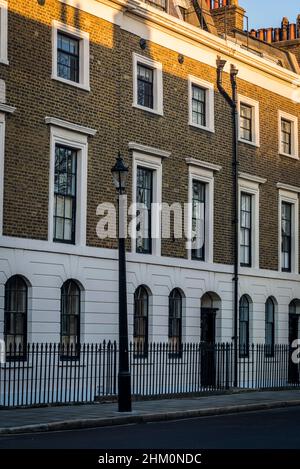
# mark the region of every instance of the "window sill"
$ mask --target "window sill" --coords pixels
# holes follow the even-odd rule
[[[240,269],[244,271],[260,270],[259,269],[259,265],[257,264],[250,265],[240,264]]]
[[[133,103],[132,106],[133,107],[137,109],[138,109],[154,114],[159,116],[163,116],[163,111],[161,110],[153,109],[145,107],[142,106],[135,103]]]
[[[280,157],[281,156],[290,158],[295,160],[299,160],[299,156],[295,154],[294,155],[290,154],[287,154],[283,152],[279,152]]]
[[[198,125],[192,122],[189,122],[188,126],[189,125],[191,127],[202,130],[212,133],[215,133],[215,129],[211,127],[209,127]]]
[[[299,273],[297,271],[293,270],[287,271],[289,270],[285,270],[281,268],[279,269],[279,273],[288,275],[292,276],[293,275],[298,275]]]
[[[241,138],[240,138],[237,140],[241,143],[243,143],[253,147],[260,148],[260,144],[256,143],[256,142],[244,140]]]
[[[51,79],[65,84],[76,88],[81,89],[85,91],[90,92],[91,90],[90,86],[85,84],[79,83],[74,82],[54,75],[52,75]]]
[[[0,64],[9,65],[9,62],[7,58],[1,58],[0,56]]]

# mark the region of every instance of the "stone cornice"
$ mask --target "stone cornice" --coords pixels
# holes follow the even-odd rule
[[[129,142],[128,145],[129,150],[134,151],[140,152],[141,153],[150,155],[162,158],[168,158],[171,156],[171,152],[166,151],[161,149],[149,146],[148,146],[134,142]]]
[[[97,130],[66,121],[63,120],[58,118],[52,117],[45,117],[45,124],[50,125],[62,128],[87,135],[90,136],[94,136],[97,132]]]
[[[239,178],[242,179],[246,180],[260,184],[264,184],[268,181],[266,180],[268,179],[264,178],[254,175],[248,173],[240,172],[239,173]]]
[[[185,160],[188,166],[189,165],[196,166],[205,169],[216,172],[218,172],[223,168],[220,166],[210,162],[207,162],[195,159],[196,158],[186,158]]]
[[[16,111],[16,107],[11,106],[3,103],[0,103],[0,112],[5,113],[12,114]]]
[[[148,25],[155,25],[156,28],[167,32],[175,37],[184,38],[185,41],[195,45],[200,44],[220,54],[224,54],[228,57],[241,62],[246,65],[284,81],[295,87],[295,89],[300,88],[300,76],[295,73],[265,59],[255,55],[248,51],[241,48],[239,44],[229,39],[226,40],[208,32],[182,21],[139,0],[92,0],[96,7],[90,6],[87,10],[92,14],[99,17],[97,10],[97,4],[103,4],[120,11],[120,14],[125,14],[138,19]],[[61,2],[86,11],[85,1],[81,0],[58,0]],[[122,27],[122,19],[119,14],[115,16],[114,23]]]

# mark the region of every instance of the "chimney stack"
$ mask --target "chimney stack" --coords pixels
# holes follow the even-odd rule
[[[211,0],[211,14],[212,16],[219,35],[227,35],[234,36],[233,32],[235,29],[242,30],[244,29],[244,20],[245,10],[239,6],[238,0]]]

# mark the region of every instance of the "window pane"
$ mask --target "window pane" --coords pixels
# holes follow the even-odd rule
[[[137,101],[139,105],[152,109],[153,109],[154,105],[153,90],[153,77],[154,71],[150,68],[140,64],[138,64],[137,69]]]
[[[240,299],[239,312],[239,334],[240,356],[242,357],[247,357],[249,354],[249,303],[248,298],[244,296]]]
[[[240,213],[240,260],[241,264],[247,266],[251,266],[251,255],[252,233],[252,196],[245,193],[241,193],[240,202],[241,206]]]
[[[134,297],[134,339],[135,349],[136,355],[141,356],[147,356],[148,336],[148,293],[144,287],[139,287],[136,291]]]
[[[61,241],[73,243],[75,242],[76,193],[77,173],[77,151],[63,146],[57,145],[56,147],[55,162],[55,186],[54,225],[54,241]]]
[[[192,195],[192,259],[203,260],[205,259],[205,218],[206,214],[205,203],[206,183],[200,182],[202,181],[193,180],[192,185],[193,192]]]
[[[57,68],[58,76],[67,80],[73,81],[79,83],[79,40],[68,36],[58,32],[58,39],[57,62]]]
[[[292,122],[282,119],[281,122],[281,135],[282,151],[287,154],[291,154],[292,152]]]
[[[147,168],[137,167],[137,185],[136,190],[137,198],[136,202],[141,205],[137,207],[137,215],[140,221],[137,224],[137,235],[136,246],[137,252],[150,254],[152,250],[151,227],[151,222],[153,190],[153,171]]]
[[[198,86],[194,85],[192,85],[192,122],[197,125],[206,126],[206,90]]]
[[[24,358],[26,352],[25,348],[27,341],[27,286],[24,280],[19,276],[14,276],[7,281],[5,287],[4,319],[4,335],[8,354],[10,359]],[[13,354],[15,350],[17,354]]]
[[[253,125],[252,121],[253,109],[252,107],[241,103],[240,108],[240,134],[241,138],[248,141],[252,141],[252,129]]]
[[[274,304],[273,299],[269,298],[266,303],[265,310],[265,334],[266,354],[269,356],[273,356],[274,352],[275,330],[275,317]]]
[[[291,271],[292,239],[292,204],[285,202],[283,202],[281,208],[282,212],[281,217],[281,221],[282,243],[281,247],[282,259],[282,269],[285,271]]]
[[[72,280],[68,280],[63,286],[61,290],[61,345],[65,347],[61,352],[63,356],[68,356],[72,353],[72,357],[78,357],[79,350],[75,348],[75,345],[80,343],[80,303],[80,290],[77,284]]]
[[[180,347],[182,340],[181,336],[182,332],[182,298],[180,292],[177,290],[173,290],[169,297],[169,343],[172,348],[171,352],[176,354],[180,352]]]

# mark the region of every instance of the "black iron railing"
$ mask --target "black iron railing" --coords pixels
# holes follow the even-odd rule
[[[63,347],[57,344],[28,344],[25,352],[20,348],[10,348],[6,353],[6,361],[0,365],[0,407],[33,406],[47,404],[56,404],[90,402],[103,399],[113,398],[117,396],[117,383],[118,361],[117,344],[111,342],[98,344],[85,344],[74,347]],[[137,344],[130,344],[129,354],[132,383],[132,393],[135,398],[169,397],[227,390],[233,387],[234,351],[232,344],[224,343],[209,345],[201,343],[186,343],[177,348],[167,343],[150,343],[147,348],[147,354],[142,353]],[[299,373],[300,369],[299,364],[293,362],[292,357],[293,350],[287,345],[276,345],[272,347],[258,344],[249,346],[247,350],[239,350],[238,359],[238,387],[246,389],[280,389],[300,386]]]

